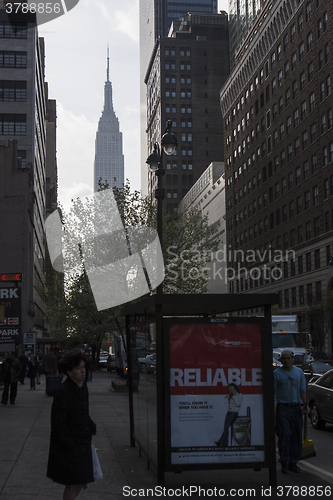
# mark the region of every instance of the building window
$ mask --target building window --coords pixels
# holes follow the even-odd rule
[[[321,287],[321,283],[320,281],[315,283],[316,293],[316,301],[319,302],[322,300]]]
[[[0,114],[0,135],[26,135],[26,114]]]
[[[309,52],[312,48],[312,40],[313,42],[312,32],[310,32],[307,36],[307,52]]]
[[[304,194],[304,206],[305,210],[309,210],[310,208],[310,191],[306,191]]]
[[[314,236],[317,237],[320,235],[320,218],[318,217],[314,219]],[[320,266],[320,260],[319,262],[319,268]],[[319,253],[319,250],[318,251]]]
[[[318,186],[314,186],[313,189],[313,206],[317,206],[319,203],[319,190]]]
[[[307,112],[307,105],[306,101],[303,101],[301,105],[301,120],[304,120],[306,118]]]
[[[302,42],[299,46],[299,62],[301,62],[304,58],[304,43]]]
[[[27,81],[20,81],[0,80],[0,101],[15,102],[26,102],[27,96]]]
[[[306,241],[309,241],[311,238],[311,223],[310,221],[305,224]]]
[[[303,255],[299,256],[298,257],[298,274],[303,274]]]
[[[27,52],[7,51],[0,51],[0,67],[5,68],[26,68],[27,66]]]
[[[309,177],[309,162],[306,160],[303,164],[303,179],[304,181],[308,179]]]

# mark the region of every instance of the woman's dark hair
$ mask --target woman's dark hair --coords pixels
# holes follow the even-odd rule
[[[66,352],[64,355],[60,360],[59,362],[59,366],[60,370],[66,373],[68,372],[66,371],[72,371],[73,369],[74,368],[79,366],[82,360],[85,362],[86,360],[86,356],[84,352],[83,353],[80,349],[77,349]]]
[[[228,385],[228,394],[229,392],[229,388],[232,387],[239,393],[240,393],[240,389],[238,387],[235,383],[231,383],[229,384]]]

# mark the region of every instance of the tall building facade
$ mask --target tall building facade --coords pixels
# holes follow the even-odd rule
[[[224,128],[226,173],[227,238],[231,256],[227,265],[236,269],[236,277],[230,284],[230,292],[277,292],[280,298],[280,309],[286,314],[300,314],[313,309],[313,319],[333,287],[333,271],[329,264],[332,253],[333,219],[333,103],[331,80],[333,74],[332,37],[333,4],[321,0],[289,0],[266,5],[253,23],[239,50],[239,60],[220,94]],[[309,322],[306,327],[313,335],[315,346],[320,348],[315,321]],[[326,349],[332,352],[332,332],[330,328],[325,340]]]
[[[229,19],[230,41],[230,52],[231,68],[235,65],[237,50],[248,30],[252,22],[261,9],[261,4],[263,4],[265,0],[229,0]]]
[[[0,238],[3,243],[0,250],[0,273],[22,273],[22,283],[9,282],[0,286],[19,290],[10,294],[19,294],[21,303],[17,313],[13,317],[5,319],[0,337],[0,350],[16,349],[20,344],[23,348],[24,335],[34,333],[37,337],[47,334],[47,326],[45,317],[46,307],[44,300],[45,243],[44,238],[44,221],[46,210],[46,162],[47,150],[46,127],[47,118],[46,113],[47,103],[45,91],[44,66],[44,40],[38,36],[34,15],[18,13],[10,19],[4,9],[0,9],[0,135],[1,151],[0,172],[1,176],[0,207],[2,222],[0,230]],[[2,303],[3,307],[10,307],[11,301]],[[10,330],[11,334],[5,334]]]
[[[217,13],[217,0],[140,0],[139,5],[139,26],[140,48],[140,111],[141,133],[141,187],[143,194],[147,194],[147,170],[145,162],[148,155],[146,136],[147,110],[147,102],[146,87],[144,81],[148,66],[155,43],[158,38],[167,36],[169,32],[173,20],[177,19],[191,11],[198,12]]]
[[[124,183],[124,162],[123,149],[122,134],[119,129],[119,121],[116,115],[113,107],[112,90],[112,84],[109,79],[109,53],[108,51],[107,66],[107,78],[104,89],[104,108],[98,125],[98,129],[96,134],[95,149],[94,174],[94,192],[98,190],[100,178],[103,183],[107,181],[109,187],[117,186],[122,187]]]
[[[172,132],[177,136],[178,148],[171,157],[164,158],[163,165],[166,171],[164,182],[166,193],[165,205],[169,214],[176,214],[179,202],[211,162],[219,162],[223,157],[222,122],[219,101],[219,91],[229,74],[228,18],[226,14],[208,14],[190,13],[175,23],[169,37],[161,37],[156,42],[145,79],[147,86],[147,137],[148,151],[153,152],[154,144],[160,142],[167,120],[172,120]],[[157,183],[156,175],[148,171],[145,189],[152,196]]]

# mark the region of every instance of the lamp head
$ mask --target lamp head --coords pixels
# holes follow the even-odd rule
[[[158,149],[158,145],[155,143],[153,152],[150,154],[146,161],[150,168],[153,172],[157,171],[159,167],[161,159],[161,156]]]

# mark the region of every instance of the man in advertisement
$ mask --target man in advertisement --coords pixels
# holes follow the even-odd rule
[[[297,464],[301,454],[302,446],[302,430],[304,409],[306,402],[306,381],[304,373],[300,368],[293,366],[294,353],[290,349],[286,349],[281,352],[280,360],[283,366],[274,371],[274,389],[276,405],[276,433],[278,437],[278,444],[281,463],[281,472],[287,475],[289,471],[296,473],[300,473],[301,471]]]

